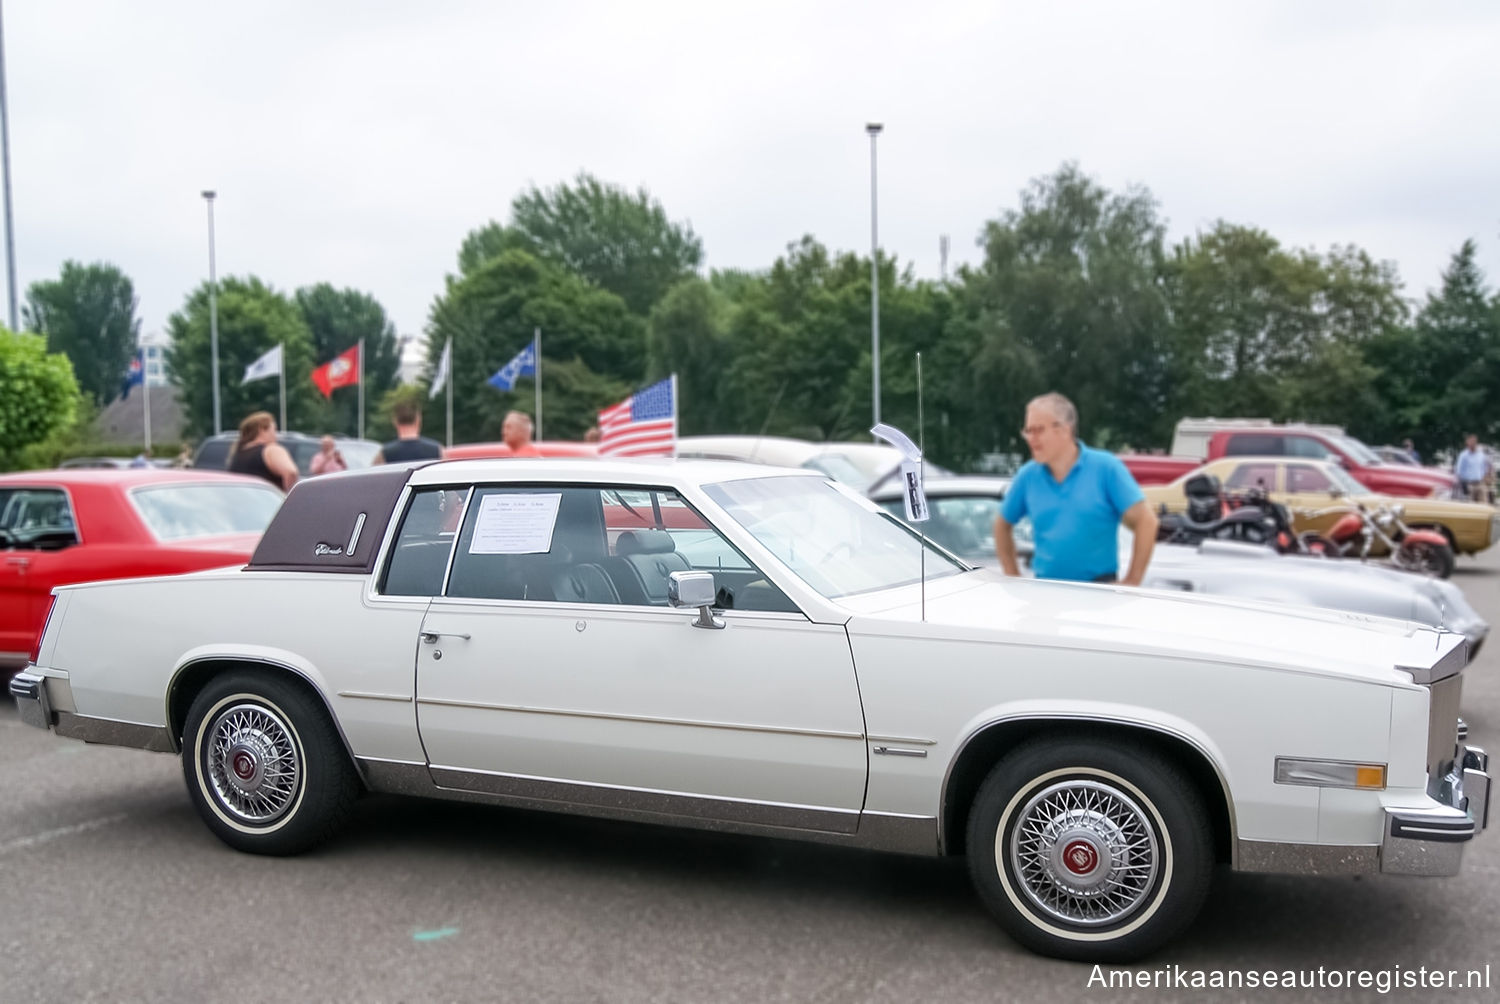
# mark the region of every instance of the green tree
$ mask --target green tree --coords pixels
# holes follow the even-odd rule
[[[259,409],[278,415],[280,382],[274,377],[243,383],[242,378],[249,365],[280,343],[283,347],[288,427],[296,430],[315,428],[322,409],[321,397],[309,376],[314,364],[312,336],[300,311],[291,299],[254,277],[221,279],[217,296],[221,412],[224,431],[233,431],[244,416]],[[176,386],[184,411],[184,432],[196,438],[214,433],[208,286],[206,282],[189,295],[182,309],[170,316],[167,327],[172,343],[165,352],[170,381]]]
[[[295,302],[311,334],[314,366],[320,366],[363,340],[367,433],[375,402],[396,385],[400,361],[397,334],[384,309],[371,295],[351,289],[337,290],[331,284],[322,283],[296,291]],[[308,428],[312,431],[357,435],[359,387],[337,388],[323,405],[322,412]]]
[[[51,436],[69,427],[79,406],[80,391],[69,359],[62,353],[48,353],[45,340],[41,336],[15,333],[0,327],[0,469],[12,469],[23,464],[27,449],[45,441]]]
[[[1378,423],[1381,406],[1375,388],[1377,370],[1367,359],[1363,345],[1401,324],[1406,314],[1393,265],[1375,262],[1359,249],[1335,247],[1328,255],[1286,250],[1268,232],[1220,221],[1208,232],[1186,240],[1176,247],[1166,273],[1177,345],[1172,367],[1177,379],[1169,414],[1210,414],[1340,423],[1358,428]]]
[[[708,282],[696,276],[672,288],[652,310],[647,334],[648,382],[676,373],[678,380],[679,406],[679,429],[684,436],[725,432],[732,427],[739,410],[732,407],[722,392],[722,376],[734,357],[728,331],[731,302]]]
[[[434,304],[428,325],[428,373],[434,373],[444,345],[451,337],[455,442],[497,440],[505,412],[512,408],[534,411],[534,381],[524,377],[512,392],[499,392],[485,381],[530,342],[536,329],[542,330],[543,432],[547,438],[578,438],[594,422],[596,411],[621,399],[644,378],[645,326],[615,295],[594,286],[565,269],[523,251],[509,250],[463,277],[449,277],[445,291]],[[427,429],[440,428],[429,418]]]
[[[1151,193],[1139,186],[1114,195],[1069,163],[1049,177],[1034,181],[1021,195],[1021,206],[986,224],[980,240],[986,254],[980,267],[961,270],[954,332],[966,345],[979,385],[993,389],[982,397],[996,413],[991,429],[998,446],[1019,447],[1019,430],[1026,398],[1054,389],[1079,402],[1082,431],[1095,446],[1143,442],[1161,436],[1171,387],[1171,346],[1166,297],[1161,281],[1163,228]]]
[[[28,288],[23,315],[25,326],[45,336],[48,351],[64,353],[71,360],[80,388],[97,404],[104,405],[119,396],[128,365],[138,345],[140,323],[135,314],[137,303],[131,280],[112,264],[98,263],[85,266],[71,260],[64,262],[59,279],[35,282]]]
[[[471,272],[483,261],[518,247],[565,267],[623,299],[632,313],[645,317],[671,286],[693,274],[702,261],[702,243],[688,224],[671,221],[660,203],[643,188],[633,193],[617,185],[603,183],[588,173],[580,173],[573,183],[542,190],[534,186],[512,200],[510,227],[502,228],[492,222],[469,236],[460,253],[460,271]]]
[[[1391,429],[1390,438],[1411,435],[1422,452],[1456,448],[1471,431],[1491,440],[1500,433],[1500,399],[1494,392],[1500,381],[1500,303],[1492,294],[1477,263],[1477,245],[1470,239],[1455,254],[1443,274],[1441,289],[1428,295],[1410,330],[1392,332],[1369,347],[1368,357],[1380,370],[1378,385],[1381,396],[1391,404],[1390,413],[1399,426]]]
[[[719,389],[720,410],[725,426],[711,431],[788,435],[816,440],[866,438],[872,417],[871,388],[870,260],[848,253],[835,256],[810,236],[794,243],[764,276],[716,281],[713,287],[729,289],[735,298],[728,318],[725,358],[730,360]],[[892,259],[881,258],[882,419],[916,431],[915,351],[933,349],[941,338],[946,297],[935,286],[916,282],[909,269],[901,273]]]

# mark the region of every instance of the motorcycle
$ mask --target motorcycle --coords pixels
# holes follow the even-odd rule
[[[1204,475],[1189,480],[1185,487],[1189,509],[1185,515],[1169,513],[1164,505],[1160,510],[1158,542],[1193,545],[1207,539],[1215,539],[1267,545],[1281,554],[1336,557],[1339,551],[1331,542],[1312,532],[1297,533],[1287,507],[1271,499],[1262,487],[1255,487],[1234,493],[1223,492],[1216,477]]]
[[[1322,537],[1338,556],[1367,560],[1378,542],[1389,552],[1390,562],[1397,568],[1443,578],[1451,576],[1456,562],[1454,551],[1447,538],[1440,531],[1410,528],[1402,521],[1403,507],[1399,505],[1380,507],[1372,511],[1355,499],[1346,504],[1315,511],[1300,510],[1296,515],[1313,518],[1335,513],[1343,514]]]
[[[1160,512],[1157,539],[1161,542],[1192,545],[1208,539],[1227,540],[1261,544],[1273,541],[1277,531],[1274,519],[1265,512],[1253,507],[1235,507],[1224,494],[1218,478],[1211,475],[1197,475],[1184,485],[1187,501],[1187,513],[1170,513],[1163,504]]]

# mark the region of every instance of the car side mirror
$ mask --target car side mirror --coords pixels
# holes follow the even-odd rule
[[[698,607],[699,616],[692,626],[711,629],[721,629],[725,627],[724,620],[713,613],[713,605],[716,600],[716,589],[713,573],[704,571],[678,571],[670,573],[667,594],[668,604],[675,608]]]

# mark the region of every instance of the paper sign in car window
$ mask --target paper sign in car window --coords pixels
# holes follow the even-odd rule
[[[473,535],[468,549],[470,554],[515,554],[542,553],[550,550],[561,497],[560,493],[544,494],[501,494],[485,496],[480,502]]]

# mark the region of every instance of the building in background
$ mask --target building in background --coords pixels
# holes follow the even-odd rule
[[[425,335],[398,335],[398,356],[399,360],[397,379],[400,384],[413,384],[422,379],[427,363],[427,345]]]
[[[168,383],[165,359],[165,350],[171,343],[170,337],[159,331],[141,336],[139,344],[145,352],[145,379],[151,388],[165,387]]]

